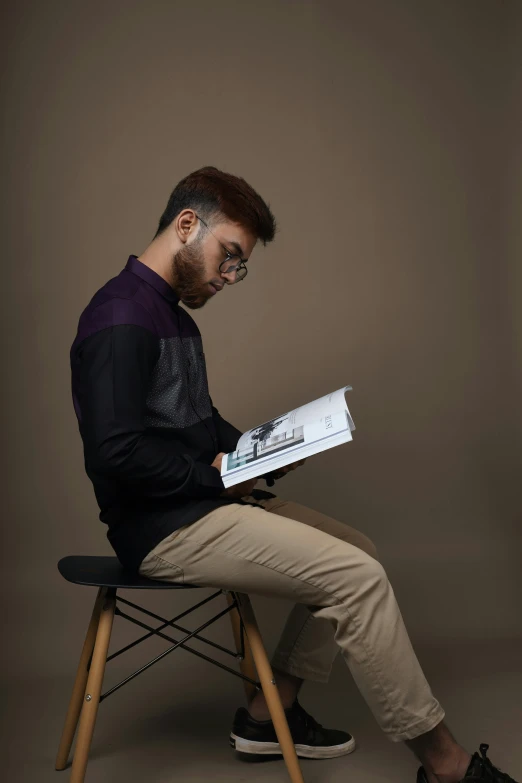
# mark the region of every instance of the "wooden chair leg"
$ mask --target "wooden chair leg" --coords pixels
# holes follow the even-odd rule
[[[115,588],[109,588],[102,604],[95,644],[82,707],[76,746],[74,753],[70,783],[83,783],[96,719],[111,633],[116,603],[116,592]]]
[[[239,611],[245,627],[245,631],[249,641],[254,662],[258,673],[262,688],[281,749],[290,779],[294,783],[304,783],[304,781],[295,748],[273,674],[257,624],[251,603],[248,595],[243,593],[235,593],[239,606]]]
[[[56,770],[62,770],[66,768],[71,748],[83,703],[88,675],[89,662],[94,648],[102,603],[105,596],[106,588],[99,588],[86,635],[69,704],[55,765]]]
[[[244,634],[244,655],[243,659],[239,661],[240,670],[243,675],[249,677],[250,679],[257,680],[257,674],[251,648],[247,637]],[[232,626],[232,630],[237,651],[239,654],[241,651],[241,619],[237,607],[229,613]],[[248,705],[252,701],[257,691],[256,686],[246,681],[243,681]],[[226,596],[227,602],[230,606],[234,601],[234,595],[227,591]]]

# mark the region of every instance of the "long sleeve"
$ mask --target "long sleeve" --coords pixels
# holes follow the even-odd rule
[[[226,453],[230,453],[236,449],[237,443],[242,434],[243,433],[227,421],[221,417],[218,410],[217,410],[212,403],[212,414],[218,437],[218,441],[220,450]]]
[[[197,460],[198,453],[176,439],[166,438],[147,429],[144,423],[147,394],[153,369],[159,355],[158,338],[149,330],[141,326],[126,324],[105,328],[85,339],[78,349],[80,388],[81,429],[85,450],[86,467],[99,475],[115,480],[128,498],[136,497],[163,500],[179,498],[205,498],[218,497],[225,488],[218,470],[210,465]]]

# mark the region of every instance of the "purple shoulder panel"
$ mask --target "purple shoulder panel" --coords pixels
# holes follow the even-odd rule
[[[81,316],[75,341],[76,345],[92,335],[106,328],[121,325],[135,325],[143,327],[156,334],[154,322],[150,315],[144,307],[133,299],[112,298],[104,302],[100,302],[97,306],[88,306]]]
[[[119,275],[113,278],[97,291],[80,317],[77,334],[71,350],[88,337],[105,328],[120,325],[137,325],[147,329],[160,338],[201,336],[199,330],[195,322],[187,312],[176,303],[169,300],[158,291],[156,287],[124,268]]]
[[[179,307],[179,301],[171,287],[161,278],[142,264],[132,256],[127,266],[118,276],[110,280],[96,292],[80,317],[77,334],[71,347],[70,356],[71,361],[73,402],[77,418],[81,422],[78,387],[78,347],[84,340],[102,330],[119,325],[135,325],[147,329],[159,339],[177,338],[200,338],[200,332],[196,323],[184,308]]]

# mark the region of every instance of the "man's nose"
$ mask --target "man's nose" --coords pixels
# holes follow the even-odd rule
[[[222,270],[221,275],[226,281],[231,283],[235,283],[236,280],[237,270],[234,270],[230,272],[228,271],[223,271]]]

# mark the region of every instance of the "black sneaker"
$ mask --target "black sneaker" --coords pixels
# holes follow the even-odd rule
[[[355,741],[349,733],[343,731],[326,729],[304,710],[296,698],[291,708],[285,710],[289,727],[295,746],[297,755],[303,758],[326,759],[351,753],[355,748]],[[272,720],[258,721],[251,717],[247,709],[242,707],[236,711],[229,743],[239,752],[253,754],[282,754]]]
[[[479,746],[481,756],[476,752],[472,758],[464,779],[461,783],[475,781],[482,783],[516,783],[516,781],[507,774],[492,765],[491,761],[487,756],[487,752],[489,747],[486,743]],[[417,783],[427,783],[428,779],[423,766],[418,770]]]

